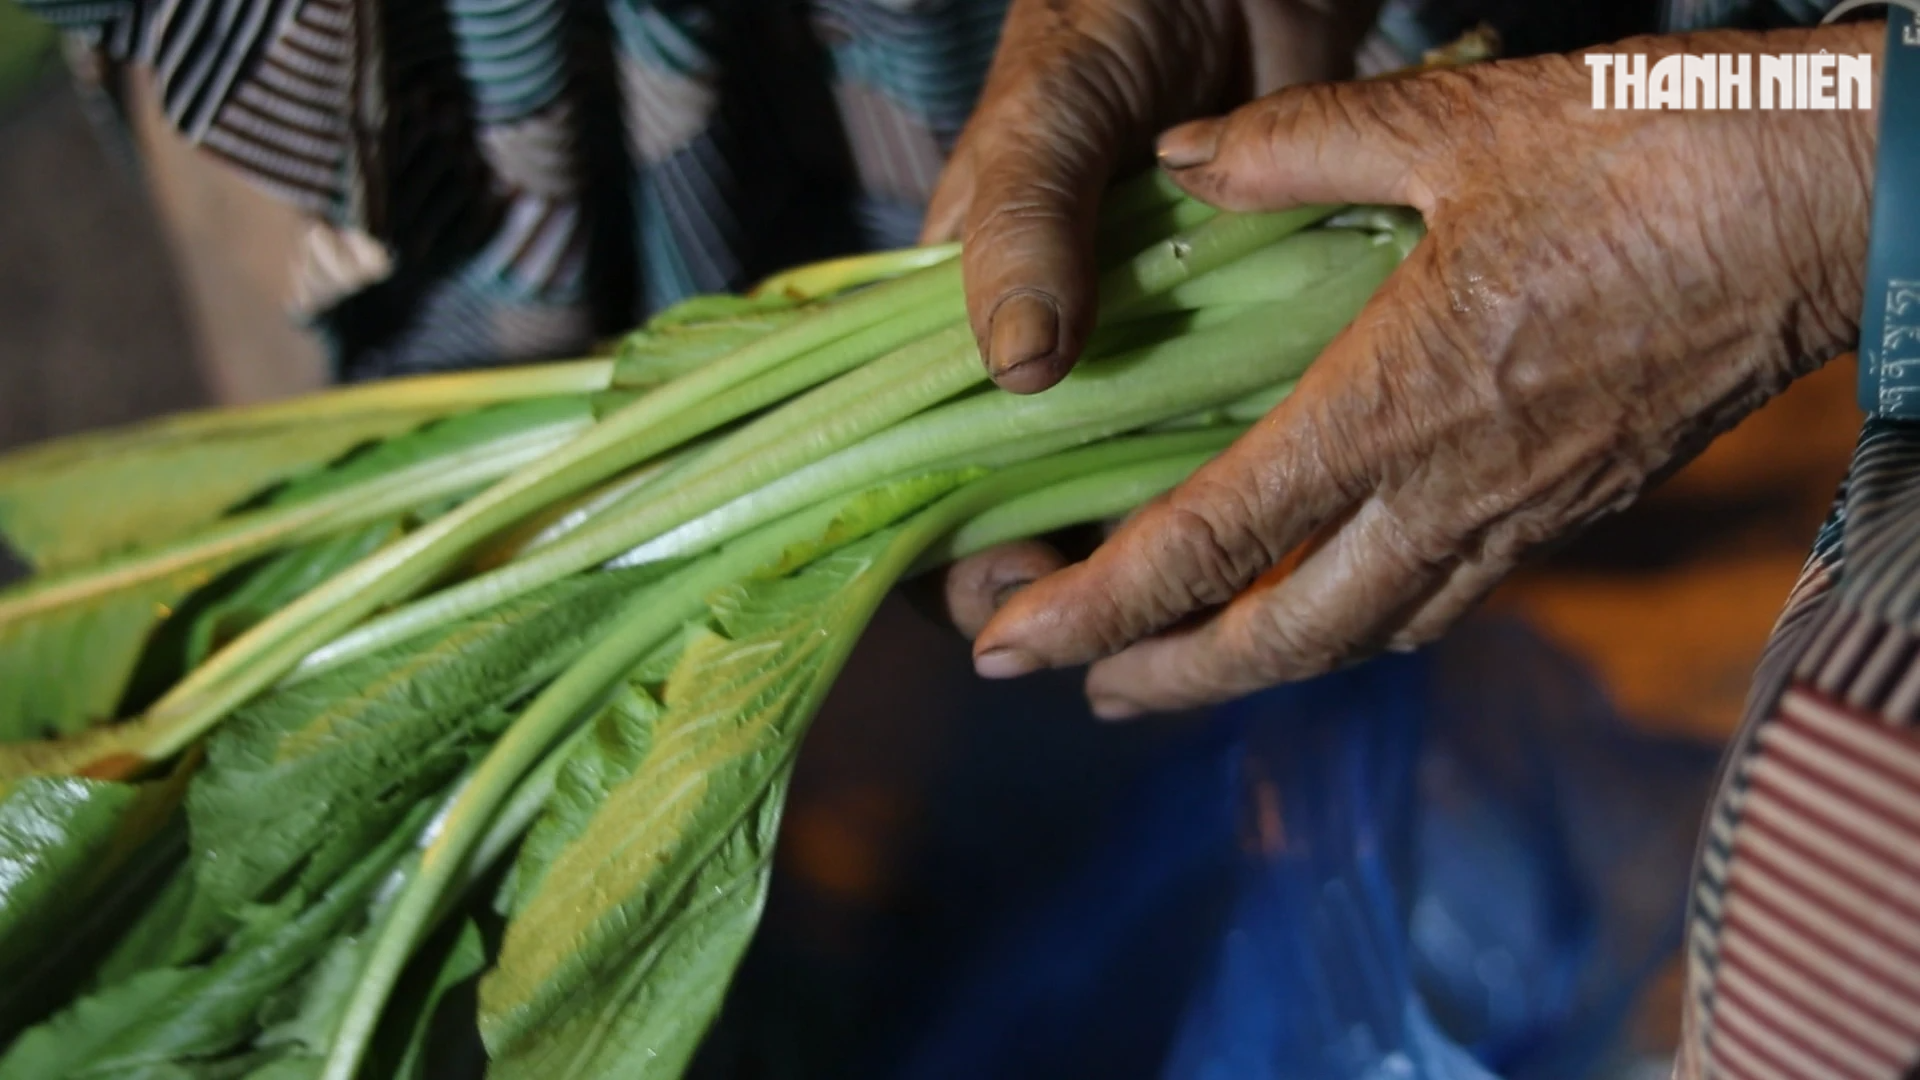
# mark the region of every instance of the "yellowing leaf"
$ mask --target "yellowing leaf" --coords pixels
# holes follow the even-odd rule
[[[537,399],[471,412],[398,437],[289,486],[265,506],[228,517],[183,540],[121,556],[96,567],[31,579],[0,593],[0,684],[12,692],[0,695],[0,742],[73,734],[114,717],[153,628],[171,615],[194,591],[266,552],[351,530],[481,485],[590,424],[590,408],[579,399]],[[282,586],[242,595],[245,601],[285,603],[298,593]],[[296,573],[288,576],[293,585],[311,583]],[[287,568],[268,566],[267,572],[281,575]]]
[[[192,533],[259,491],[321,467],[359,444],[400,434],[434,419],[438,413],[407,410],[342,417],[321,424],[269,419],[252,423],[242,421],[215,427],[159,424],[64,439],[0,457],[0,532],[41,571],[82,566],[134,548],[150,548]]]
[[[722,590],[709,604],[715,628],[694,633],[666,683],[663,709],[649,709],[639,693],[622,699],[601,723],[612,727],[562,779],[541,829],[568,836],[563,844],[545,836],[522,855],[521,894],[496,969],[481,984],[481,1028],[501,1079],[575,1080],[677,1076],[705,1032],[759,917],[787,776],[797,743],[853,644],[904,561],[888,546],[901,535],[894,528],[844,547],[784,579],[748,581]]]

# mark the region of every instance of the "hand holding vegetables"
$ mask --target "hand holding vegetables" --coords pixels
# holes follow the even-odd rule
[[[1101,313],[1083,365],[1046,395],[1012,396],[986,385],[952,245],[854,258],[788,271],[748,297],[702,296],[661,314],[606,355],[565,364],[403,380],[82,436],[0,456],[0,529],[38,571],[0,600],[0,1080],[101,1080],[129,1076],[412,1080],[435,1073],[432,1031],[448,988],[479,976],[478,1009],[458,1018],[486,1044],[493,1079],[590,1080],[678,1075],[699,1044],[758,921],[793,754],[874,607],[896,581],[998,544],[1124,513],[1188,474],[1279,399],[1409,250],[1419,225],[1406,211],[1216,213],[1152,175],[1117,188],[1098,226]]]
[[[1355,48],[1379,8],[1378,0],[1328,4],[1312,0],[1018,0],[1011,6],[983,95],[951,155],[927,211],[923,242],[964,239],[968,318],[991,377],[1003,389],[1026,394],[1055,385],[1079,357],[1094,319],[1097,255],[1093,232],[1109,180],[1146,162],[1156,133],[1168,126],[1295,83],[1350,75]],[[1066,559],[1046,541],[1029,540],[989,550],[953,564],[942,583],[945,613],[964,635],[974,638],[1011,591],[1065,565]]]
[[[964,240],[969,320],[993,380],[1003,388],[1026,394],[1053,385],[1071,368],[1094,325],[1096,263],[1094,233],[1103,191],[1115,176],[1143,165],[1155,134],[1165,127],[1297,82],[1341,78],[1351,73],[1353,52],[1379,5],[1377,0],[1329,4],[1315,0],[1017,0],[1011,7],[982,98],[955,147],[928,209],[923,241]]]
[[[1087,692],[1109,718],[1212,701],[1325,671],[1383,647],[1410,646],[1436,637],[1528,553],[1623,505],[1787,384],[1851,344],[1860,298],[1874,125],[1872,112],[1634,112],[1591,109],[1589,75],[1577,57],[1549,57],[1373,82],[1292,89],[1163,136],[1162,165],[1182,188],[1211,203],[1241,210],[1337,199],[1413,205],[1425,215],[1429,233],[1291,395],[1226,453],[1124,526],[1095,556],[1015,595],[976,641],[977,668],[991,677],[1094,661]],[[1880,27],[1854,24],[1807,32],[1644,39],[1613,47],[1627,52],[1878,52]]]

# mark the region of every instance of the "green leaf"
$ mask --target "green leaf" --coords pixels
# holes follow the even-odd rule
[[[292,484],[258,508],[237,514],[186,540],[115,559],[94,568],[30,580],[0,593],[0,684],[18,690],[0,697],[0,742],[74,733],[115,716],[157,623],[172,616],[193,592],[222,574],[275,549],[347,531],[476,486],[589,424],[590,409],[582,400],[552,398],[513,403],[464,414],[397,437]],[[293,587],[312,584],[314,571],[338,567],[338,558],[357,548],[349,542],[341,550],[307,551],[305,564],[276,564],[264,568],[273,578],[242,596],[242,603],[286,602]]]
[[[190,990],[196,973],[188,969],[159,969],[141,974],[101,995],[83,997],[53,1020],[24,1034],[0,1060],[0,1080],[65,1080],[79,1077],[97,1046],[119,1032],[134,1027],[143,1015],[156,1014]]]
[[[635,590],[663,576],[669,567],[651,566],[577,576],[400,646],[276,690],[243,708],[209,740],[206,767],[188,795],[196,879],[203,902],[229,915],[287,885],[325,882],[420,799],[444,785],[510,720],[515,703],[550,679],[595,637]]]
[[[32,603],[33,580],[12,593],[0,592],[0,683],[11,690],[0,698],[0,743],[71,734],[113,717],[150,633],[186,596],[238,560],[210,559],[169,573],[90,582],[45,604]]]
[[[123,817],[138,795],[136,786],[72,778],[31,778],[0,786],[0,970],[5,970],[22,945],[22,929],[43,923],[47,912],[61,910],[63,898],[116,840]]]
[[[561,395],[586,395],[606,388],[611,366],[605,361],[585,361],[399,379],[338,389],[287,401],[182,414],[112,430],[80,434],[0,455],[0,533],[42,570],[76,567],[136,546],[149,547],[185,536],[265,489],[323,466],[354,446],[398,435],[436,419],[494,404]]]
[[[808,513],[805,530],[770,529],[758,540],[762,572],[732,567],[706,602],[708,624],[692,631],[653,708],[629,667],[628,694],[615,694],[592,739],[580,739],[516,868],[520,885],[497,965],[480,983],[480,1027],[497,1079],[588,1080],[679,1076],[716,1012],[761,911],[789,771],[799,739],[886,590],[935,539],[991,506],[1069,478],[1218,443],[1213,432],[1125,439],[1008,468],[965,486],[890,528],[867,536],[780,578],[766,576],[804,537],[897,513],[904,499],[870,495]]]
[[[741,822],[702,860],[674,896],[676,914],[627,956],[628,968],[612,971],[542,1027],[530,1032],[492,1062],[489,1080],[603,1077],[622,1080],[681,1076],[722,1005],[729,984],[754,934],[764,905],[773,850],[789,771],[785,766],[744,810]]]
[[[560,396],[529,399],[482,408],[449,417],[405,436],[390,438],[342,458],[328,468],[289,485],[274,500],[276,504],[296,503],[347,490],[403,469],[462,455],[506,441],[532,436],[538,441],[551,444],[584,428],[593,420],[591,407],[582,396]]]
[[[512,870],[514,901],[508,913],[518,914],[537,890],[554,860],[578,838],[615,785],[629,778],[644,759],[652,741],[654,726],[663,708],[644,688],[645,682],[638,678],[616,689],[613,699],[592,725],[585,742],[568,757],[543,808],[542,815],[527,832]],[[680,648],[682,641],[677,639],[669,644]]]
[[[0,1059],[0,1080],[116,1080],[131,1076],[196,1076],[184,1069],[203,1059],[213,1060],[241,1048],[260,1031],[262,1005],[300,978],[328,952],[338,934],[363,917],[372,892],[407,851],[437,806],[433,800],[421,801],[382,843],[316,894],[291,892],[277,904],[248,910],[245,922],[217,957],[199,966],[152,969],[79,999],[54,1018],[21,1036]]]
[[[210,931],[196,933],[196,929],[187,925],[193,902],[192,868],[183,858],[176,861],[165,881],[146,902],[93,974],[91,985],[98,987],[121,982],[142,971],[187,963],[202,956],[216,939]]]
[[[323,1061],[319,1057],[304,1054],[277,1058],[268,1063],[241,1074],[238,1080],[313,1080],[318,1076]]]
[[[77,929],[78,917],[146,842],[166,826],[180,800],[183,785],[177,778],[136,785],[72,778],[35,778],[0,785],[0,982],[14,987],[28,965],[71,944],[61,936]]]
[[[258,1031],[245,1050],[213,1060],[171,1061],[144,1065],[134,1075],[204,1080],[310,1080],[318,1075],[365,952],[366,938],[356,934],[334,937],[319,960],[293,981],[264,993],[252,1018]],[[432,1048],[428,1043],[436,1019],[451,990],[477,977],[487,961],[477,926],[464,919],[429,942],[413,960],[403,992],[383,1020],[382,1037],[367,1074],[387,1080],[428,1080],[422,1069]]]
[[[463,919],[444,928],[415,955],[395,1001],[382,1020],[380,1035],[362,1075],[387,1080],[430,1080],[429,1064],[443,1064],[443,1047],[433,1044],[434,1035],[446,1033],[445,1021],[457,1019],[443,1012],[461,1002],[448,999],[455,989],[474,980],[486,966],[486,952],[480,929],[471,919]],[[267,1024],[253,1042],[254,1050],[206,1064],[196,1063],[195,1080],[217,1073],[240,1080],[314,1080],[320,1073],[348,994],[364,957],[366,940],[358,936],[337,937],[326,954],[290,991],[291,1016]],[[274,1006],[262,1005],[263,1022]],[[465,1025],[472,1026],[470,1001]]]
[[[788,546],[778,561],[763,569],[759,576],[766,578],[781,577],[809,564],[825,554],[870,535],[953,490],[986,474],[983,468],[933,470],[867,490],[852,497],[820,536]]]
[[[389,1080],[427,1080],[426,1063],[435,1056],[430,1041],[442,1008],[452,991],[476,978],[486,965],[486,951],[478,926],[470,919],[460,919],[429,940],[413,958],[392,1007],[386,1012],[364,1075]],[[359,935],[337,938],[329,951],[297,987],[291,1016],[264,1028],[254,1045],[282,1055],[248,1073],[248,1078],[317,1077],[336,1032],[345,1005],[365,957],[366,939]],[[472,1024],[470,1006],[465,1019],[470,1030]]]
[[[649,721],[648,699],[637,689],[617,700],[557,786],[549,814],[534,828],[518,874],[523,889],[498,964],[481,984],[481,1031],[495,1060],[494,1076],[566,1080],[603,1077],[677,1076],[709,1023],[758,918],[787,774],[797,742],[870,615],[903,563],[888,547],[901,533],[896,528],[859,540],[784,578],[751,580],[721,590],[709,603],[713,627],[695,632],[666,683],[663,708]]]
[[[276,417],[250,422],[243,415],[219,425],[163,421],[134,428],[75,436],[0,456],[0,533],[40,571],[86,565],[108,556],[186,536],[262,490],[322,466],[363,442],[396,436],[436,418],[438,413],[403,409],[332,418],[321,424]]]
[[[898,501],[838,499],[727,542],[636,595],[600,639],[534,699],[490,750],[440,818],[409,879],[399,885],[385,916],[328,1061],[325,1076],[341,1080],[355,1076],[380,1015],[407,960],[434,921],[537,817],[564,762],[555,749],[579,739],[624,681],[649,668],[689,622],[707,616],[707,598],[773,562],[795,542],[830,529],[836,518],[847,518],[850,501],[870,508]],[[905,568],[903,562],[877,575],[884,583]],[[922,547],[929,537],[919,535],[914,543]],[[501,897],[510,906],[511,891]]]
[[[272,557],[246,577],[236,589],[214,600],[194,617],[186,633],[184,667],[194,667],[229,641],[329,577],[401,535],[405,523],[397,517],[307,544]]]
[[[642,390],[658,386],[798,320],[805,312],[786,301],[748,301],[732,297],[695,297],[663,313],[647,325],[623,338],[616,353],[614,387],[626,390]]]
[[[642,332],[659,332],[684,329],[703,324],[751,322],[763,317],[793,310],[797,307],[797,301],[782,295],[750,296],[726,293],[713,293],[687,297],[659,311],[647,321]]]
[[[259,1016],[264,1028],[253,1042],[262,1048],[279,1048],[295,1056],[313,1058],[324,1054],[337,1024],[345,995],[358,971],[364,949],[363,939],[357,935],[337,937],[322,957],[297,985],[288,986],[277,998],[264,1002]]]

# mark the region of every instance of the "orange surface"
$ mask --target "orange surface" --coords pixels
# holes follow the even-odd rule
[[[1861,418],[1853,402],[1854,364],[1846,358],[1807,378],[1714,444],[1700,457],[1633,508],[1556,556],[1518,576],[1497,594],[1492,603],[1522,612],[1552,638],[1583,656],[1601,674],[1622,710],[1650,727],[1715,738],[1728,737],[1739,718],[1750,674],[1845,470]]]

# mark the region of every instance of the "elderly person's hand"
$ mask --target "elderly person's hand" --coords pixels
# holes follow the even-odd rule
[[[1858,328],[1874,129],[1870,111],[1597,112],[1589,72],[1578,57],[1546,57],[1386,81],[1296,88],[1165,134],[1161,162],[1188,192],[1228,209],[1276,209],[1308,202],[1405,203],[1423,212],[1430,232],[1289,398],[1215,462],[1131,520],[1090,558],[1016,593],[975,641],[976,667],[990,677],[1095,661],[1087,685],[1096,713],[1112,718],[1209,702],[1326,671],[1382,648],[1411,647],[1439,635],[1527,554],[1622,506],[1794,379],[1850,346]],[[1766,35],[1718,34],[1632,40],[1610,52],[1879,52],[1879,23]]]
[[[1370,0],[1014,0],[979,104],[957,143],[927,212],[925,240],[964,239],[969,316],[989,370],[1000,387],[1030,393],[1052,385],[1068,371],[1095,320],[1093,232],[1101,194],[1116,174],[1147,164],[1156,134],[1175,123],[1224,110],[1282,86],[1350,75],[1354,51],[1379,5]]]
[[[1213,114],[1289,84],[1345,77],[1381,0],[1014,0],[980,103],[955,148],[928,210],[923,237],[928,243],[964,238],[968,311],[986,365],[1000,387],[1025,394],[1047,388],[1066,375],[1095,318],[1093,233],[1102,194],[1114,177],[1148,164],[1157,133],[1176,122]],[[978,633],[1007,592],[1065,564],[1049,544],[1012,544],[960,561],[945,576],[946,614],[970,637]]]

